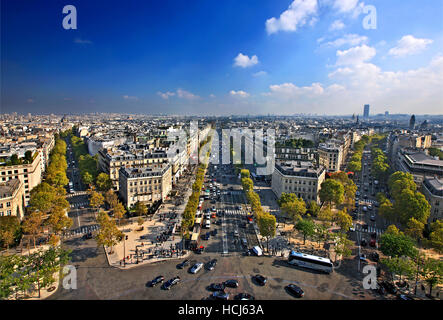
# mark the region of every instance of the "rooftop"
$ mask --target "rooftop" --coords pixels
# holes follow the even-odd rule
[[[5,198],[12,197],[20,185],[20,181],[17,179],[12,179],[5,182],[0,183],[0,199]]]

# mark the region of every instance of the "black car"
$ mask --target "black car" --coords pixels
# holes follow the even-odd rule
[[[216,236],[217,234],[217,229],[213,229],[211,232],[212,237],[213,236]]]
[[[397,299],[400,300],[413,300],[415,299],[409,296],[404,294],[401,294],[397,296]]]
[[[361,242],[361,246],[365,246],[363,247],[367,246],[367,242],[366,239],[362,239]]]
[[[163,276],[159,276],[154,279],[148,282],[147,286],[152,287],[153,287],[160,283],[163,283],[164,279],[164,277]]]
[[[247,293],[241,293],[237,294],[234,298],[236,300],[255,300],[255,298],[251,295]]]
[[[222,283],[213,283],[207,288],[211,291],[224,291],[225,287],[226,286]]]
[[[204,247],[200,247],[198,248],[194,251],[196,254],[200,254],[204,251]]]
[[[225,291],[215,291],[215,293],[214,291],[210,297],[211,298],[217,300],[228,300],[229,296],[229,294],[224,292]]]
[[[263,276],[259,274],[257,274],[254,276],[254,280],[261,286],[264,286],[265,285],[267,281],[266,277]]]
[[[213,270],[215,267],[217,263],[217,259],[215,259],[211,260],[211,261],[207,263],[206,268],[208,270]]]
[[[304,296],[304,292],[301,288],[294,284],[290,284],[285,287],[289,293],[290,293],[299,298],[303,297]]]
[[[378,294],[383,295],[387,294],[386,293],[386,291],[384,287],[379,283],[377,283],[377,288],[375,290]]]
[[[171,287],[179,283],[180,281],[180,277],[178,276],[175,277],[169,280],[162,285],[162,289],[166,290],[170,290]]]
[[[210,238],[210,232],[207,232],[207,233],[201,236],[203,240],[209,240]]]
[[[379,261],[379,254],[377,252],[373,252],[372,254],[371,252],[370,258],[372,261],[377,262]]]
[[[224,285],[227,287],[233,288],[237,288],[238,286],[239,285],[237,280],[231,279],[232,280],[228,280],[224,282]]]
[[[189,266],[190,262],[190,261],[186,259],[187,260],[185,260],[181,263],[177,265],[177,268],[182,269],[186,266]]]

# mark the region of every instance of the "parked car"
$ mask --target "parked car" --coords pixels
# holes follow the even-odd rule
[[[266,277],[263,276],[259,274],[257,274],[253,277],[254,279],[259,285],[263,286],[265,285],[267,281]]]
[[[207,288],[211,291],[224,291],[225,287],[226,286],[222,283],[213,283]]]
[[[224,292],[225,291],[216,291],[212,293],[211,298],[215,299],[216,300],[228,300],[229,296],[229,294]]]
[[[290,284],[285,287],[289,293],[290,293],[299,298],[303,297],[304,296],[304,292],[301,288],[294,284]]]
[[[147,286],[152,287],[153,287],[160,283],[163,283],[164,279],[164,277],[163,276],[160,276],[156,277],[156,278],[152,280],[147,283]]]
[[[188,266],[190,263],[191,262],[187,259],[185,260],[179,264],[178,263],[177,268],[182,269],[186,266]]]
[[[376,219],[376,217],[373,213],[370,217],[371,222],[372,221],[375,221]]]
[[[213,229],[211,232],[212,237],[213,236],[217,235],[217,229]]]
[[[415,299],[409,296],[404,294],[401,294],[397,296],[397,299],[400,300],[413,300]]]
[[[370,256],[370,259],[375,262],[378,262],[379,260],[379,254],[376,252],[372,252]]]
[[[238,281],[234,279],[229,279],[231,280],[226,280],[224,283],[225,286],[228,287],[233,288],[237,288],[239,284],[238,285]]]
[[[201,236],[203,240],[209,240],[210,238],[210,232],[208,232],[206,233]]]
[[[365,246],[363,247],[367,246],[367,242],[366,239],[362,239],[360,244],[362,245],[360,246]]]
[[[203,265],[203,263],[199,262],[197,262],[197,263],[193,265],[190,269],[190,273],[196,274],[196,273],[202,269]]]
[[[178,276],[175,277],[169,280],[162,285],[162,289],[169,290],[170,290],[171,287],[179,283],[180,281],[180,277]]]
[[[234,298],[236,300],[255,300],[255,298],[251,295],[247,293],[241,293],[237,294]]]
[[[208,270],[212,270],[210,271],[214,270],[215,267],[217,263],[217,259],[214,259],[209,262],[208,263],[206,266],[207,271]]]

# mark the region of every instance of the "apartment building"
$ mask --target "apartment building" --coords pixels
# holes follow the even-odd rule
[[[318,151],[319,165],[325,167],[328,172],[335,172],[340,171],[341,167],[345,160],[343,146],[335,142],[328,142],[326,143],[320,143],[318,147]]]
[[[33,153],[32,163],[13,165],[5,166],[7,165],[0,166],[0,183],[2,183],[14,179],[19,179],[24,186],[25,206],[27,206],[30,199],[30,191],[41,182],[43,174],[41,164],[41,158],[40,153],[37,151]]]
[[[272,190],[277,197],[280,197],[282,193],[293,193],[307,202],[314,200],[318,203],[320,202],[318,193],[320,189],[321,184],[324,180],[326,171],[324,167],[316,167],[311,162],[293,161],[281,161],[277,160],[275,164],[275,169],[272,175]]]
[[[21,221],[24,216],[25,198],[24,189],[24,184],[18,179],[12,179],[5,182],[0,182],[0,216],[17,216]]]
[[[172,188],[171,179],[172,173],[171,166],[168,162],[161,164],[154,164],[147,167],[139,168],[134,168],[122,167],[119,171],[119,194],[125,205],[129,208],[139,201],[151,206],[156,202],[165,200]]]
[[[431,211],[430,216],[427,222],[434,222],[440,219],[443,219],[443,180],[436,177],[428,177],[424,179],[421,189],[422,192],[425,196],[431,206]]]
[[[413,175],[414,179],[418,186],[422,184],[425,178],[431,176],[435,176],[439,178],[443,178],[443,160],[439,160],[432,157],[426,154],[421,150],[407,148],[403,148],[398,151],[394,160],[394,165],[395,169],[400,171],[407,172]]]

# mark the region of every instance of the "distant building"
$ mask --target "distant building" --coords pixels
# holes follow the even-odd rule
[[[318,193],[321,185],[325,178],[325,167],[314,167],[311,162],[293,161],[279,161],[277,160],[275,164],[275,169],[272,175],[272,190],[277,197],[280,197],[282,193],[293,193],[307,202],[314,200],[314,201],[319,202],[319,197]]]
[[[23,183],[18,179],[12,179],[5,182],[0,182],[0,216],[17,216],[21,220],[23,219],[24,215],[25,200]]]
[[[385,117],[389,117],[389,111],[385,111]]]
[[[364,111],[363,116],[364,118],[368,118],[369,116],[369,110],[370,106],[369,104],[365,104],[364,107]]]
[[[409,122],[409,129],[412,130],[415,128],[415,115],[412,115]]]
[[[142,168],[120,168],[119,181],[119,193],[125,205],[129,208],[139,201],[149,206],[154,204],[156,202],[165,200],[172,188],[171,177],[171,165],[168,163],[164,164],[157,164]]]
[[[434,222],[443,218],[443,179],[439,179],[435,177],[429,177],[424,179],[422,187],[422,191],[431,206],[431,212],[429,217],[428,222]]]
[[[434,176],[438,178],[443,178],[443,160],[438,160],[425,154],[422,150],[410,149],[405,148],[400,150],[397,154],[396,165],[397,169],[404,172],[408,172],[412,174],[417,185],[421,185],[426,177],[430,176]]]

